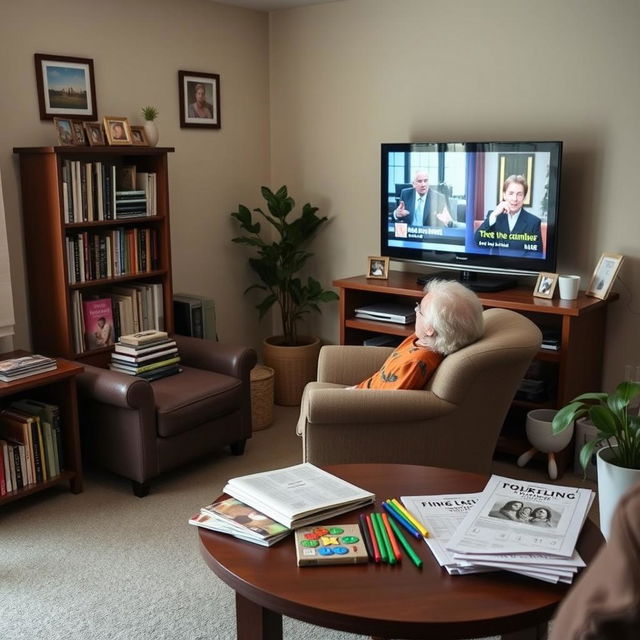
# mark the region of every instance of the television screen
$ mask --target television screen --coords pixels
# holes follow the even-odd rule
[[[556,267],[559,192],[562,142],[467,142],[463,143],[415,143],[381,144],[381,254],[390,258],[462,270],[471,281],[477,272],[534,275],[540,272],[554,272]],[[500,282],[494,278],[497,289]]]

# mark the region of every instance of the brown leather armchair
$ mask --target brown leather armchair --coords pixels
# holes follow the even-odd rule
[[[318,381],[306,384],[297,429],[303,440],[303,460],[317,465],[368,462],[417,464],[452,468],[481,473],[489,472],[496,443],[506,414],[528,365],[539,349],[542,337],[539,328],[525,316],[506,309],[484,310],[485,332],[480,340],[446,357],[440,365],[424,390],[351,390],[344,387],[356,384],[378,370],[393,349],[367,346],[325,346],[321,349],[318,366]]]
[[[235,456],[244,453],[246,441],[251,435],[250,371],[256,363],[256,354],[253,349],[189,337],[175,335],[183,369],[181,373],[151,382],[117,372],[88,365],[78,379],[81,430],[84,450],[93,461],[115,473],[131,479],[135,496],[142,497],[148,494],[151,480],[161,473],[206,454],[217,448],[228,445]]]

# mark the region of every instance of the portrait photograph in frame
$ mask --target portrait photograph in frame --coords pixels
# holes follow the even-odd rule
[[[34,57],[38,98],[41,120],[51,120],[55,117],[62,117],[67,116],[73,119],[86,120],[96,120],[97,114],[95,79],[93,65],[93,60],[81,58],[35,53]]]
[[[72,124],[74,136],[74,144],[80,146],[86,146],[85,129],[84,131],[83,122],[79,120],[72,120]]]
[[[97,122],[85,122],[84,127],[87,139],[90,146],[102,146],[106,145],[103,128],[101,123]]]
[[[557,284],[559,275],[555,273],[549,273],[541,272],[538,277],[536,283],[533,294],[536,297],[550,299],[553,297]]]
[[[588,287],[586,291],[586,295],[606,300],[621,266],[624,256],[620,254],[603,253],[599,259]]]
[[[130,126],[127,117],[105,116],[103,122],[107,140],[109,145],[132,145],[132,139]]]
[[[178,71],[179,80],[180,122],[181,128],[212,128],[217,129],[221,128],[220,99],[220,74],[186,71]]]
[[[54,117],[53,121],[58,137],[59,144],[65,146],[70,146],[75,144],[73,121],[69,118]]]
[[[389,265],[389,257],[373,256],[369,256],[367,264],[367,278],[380,279],[388,279]]]
[[[148,140],[146,134],[144,127],[139,125],[130,125],[132,145],[137,146],[149,146]]]

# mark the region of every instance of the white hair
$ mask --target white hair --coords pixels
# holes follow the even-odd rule
[[[484,334],[484,324],[482,304],[476,294],[459,282],[452,280],[441,280],[435,279],[427,282],[423,291],[430,296],[424,319],[426,324],[434,329],[435,334],[427,339],[430,347],[435,351],[444,355],[452,353],[478,340]]]

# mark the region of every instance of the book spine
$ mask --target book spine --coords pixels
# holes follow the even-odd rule
[[[17,489],[22,489],[24,485],[22,470],[21,466],[19,445],[12,443],[11,444],[13,459],[15,478],[15,485]]]
[[[32,449],[35,472],[35,480],[37,484],[44,480],[41,457],[40,456],[40,439],[38,427],[38,420],[33,420],[30,424],[32,440]]]
[[[5,476],[5,472],[4,451],[3,453],[4,446],[2,442],[0,442],[0,496],[6,495],[7,491],[6,479]]]

